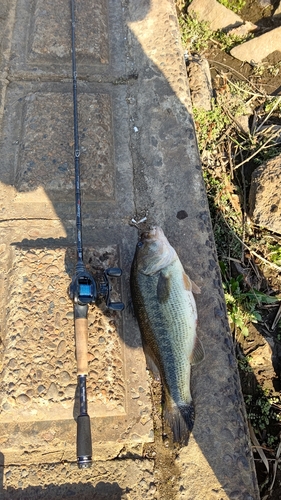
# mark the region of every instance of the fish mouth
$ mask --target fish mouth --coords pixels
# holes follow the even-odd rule
[[[161,237],[163,234],[163,232],[161,228],[157,226],[152,226],[148,231],[144,231],[141,235],[141,241],[150,240],[155,240],[161,238]]]

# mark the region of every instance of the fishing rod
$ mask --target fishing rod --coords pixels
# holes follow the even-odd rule
[[[74,305],[74,322],[76,353],[78,386],[79,390],[80,408],[80,412],[77,421],[77,464],[80,469],[90,467],[92,463],[92,450],[91,427],[90,419],[87,409],[87,400],[86,381],[88,373],[88,306],[96,302],[98,298],[104,299],[108,308],[121,312],[124,308],[123,302],[110,302],[110,295],[111,288],[108,277],[120,277],[122,273],[121,268],[109,268],[104,271],[102,279],[95,280],[94,276],[88,272],[83,260],[82,225],[81,196],[80,177],[80,154],[78,120],[77,81],[76,61],[75,38],[75,0],[71,0],[71,26],[72,60],[73,100],[74,147],[75,181],[76,226],[76,244],[77,260],[75,274],[69,287],[69,295]]]

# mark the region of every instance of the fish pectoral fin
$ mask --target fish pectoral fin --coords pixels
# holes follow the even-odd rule
[[[166,275],[162,272],[160,272],[158,281],[157,286],[157,298],[160,303],[164,303],[168,301],[170,293],[170,279],[169,275]]]
[[[191,280],[190,279],[192,287],[192,292],[196,294],[200,294],[201,292],[201,288],[195,283]]]
[[[191,291],[196,294],[200,294],[201,292],[201,288],[194,283],[184,271],[183,274],[183,278],[184,286],[187,291]]]
[[[190,359],[190,364],[193,365],[199,364],[200,362],[204,360],[205,355],[204,350],[202,343],[198,337],[197,335],[196,337],[194,346]]]

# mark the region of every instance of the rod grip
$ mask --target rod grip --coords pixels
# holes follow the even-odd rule
[[[79,415],[77,419],[77,455],[78,465],[80,468],[87,467],[91,467],[92,457],[92,446],[91,433],[90,418],[88,414]]]
[[[76,349],[77,371],[77,375],[88,375],[88,318],[75,318],[75,339]]]

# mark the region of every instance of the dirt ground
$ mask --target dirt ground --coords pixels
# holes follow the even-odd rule
[[[276,411],[280,413],[280,391],[281,357],[280,324],[277,323],[274,329],[270,328],[276,315],[279,305],[278,303],[274,306],[261,309],[262,322],[249,325],[249,337],[241,335],[235,338],[236,349],[243,392],[248,412],[251,411],[251,406],[246,402],[256,398],[260,387],[269,394],[272,399],[276,398]],[[278,96],[281,92],[281,84],[280,71],[275,76],[267,69],[280,62],[281,54],[277,51],[272,54],[263,62],[264,70],[258,74],[255,67],[247,63],[243,63],[222,50],[219,44],[210,42],[203,55],[208,61],[211,72],[213,89],[219,91],[224,82],[224,75],[234,82],[238,80],[249,81],[268,95]],[[258,26],[256,36],[281,25],[281,18],[271,16],[277,6],[275,2],[269,3],[253,0],[247,0],[245,7],[238,13],[244,20],[251,21]],[[255,461],[262,498],[280,499],[281,495],[281,472],[278,468],[273,489],[269,494],[268,489],[268,477],[264,464],[260,458],[259,454],[255,452]],[[272,295],[280,295],[281,287],[281,274],[276,270],[266,266],[262,266],[257,262],[259,268],[261,289]],[[265,444],[267,434],[271,433],[279,442],[280,436],[280,422],[270,418],[268,426],[259,437],[260,442],[272,467],[275,459],[276,448],[272,449]],[[244,176],[249,181],[255,165],[248,163],[245,167]],[[250,359],[249,364],[245,365],[239,363],[239,359]],[[262,230],[255,228],[257,239],[262,237]],[[275,122],[280,125],[280,119]]]

